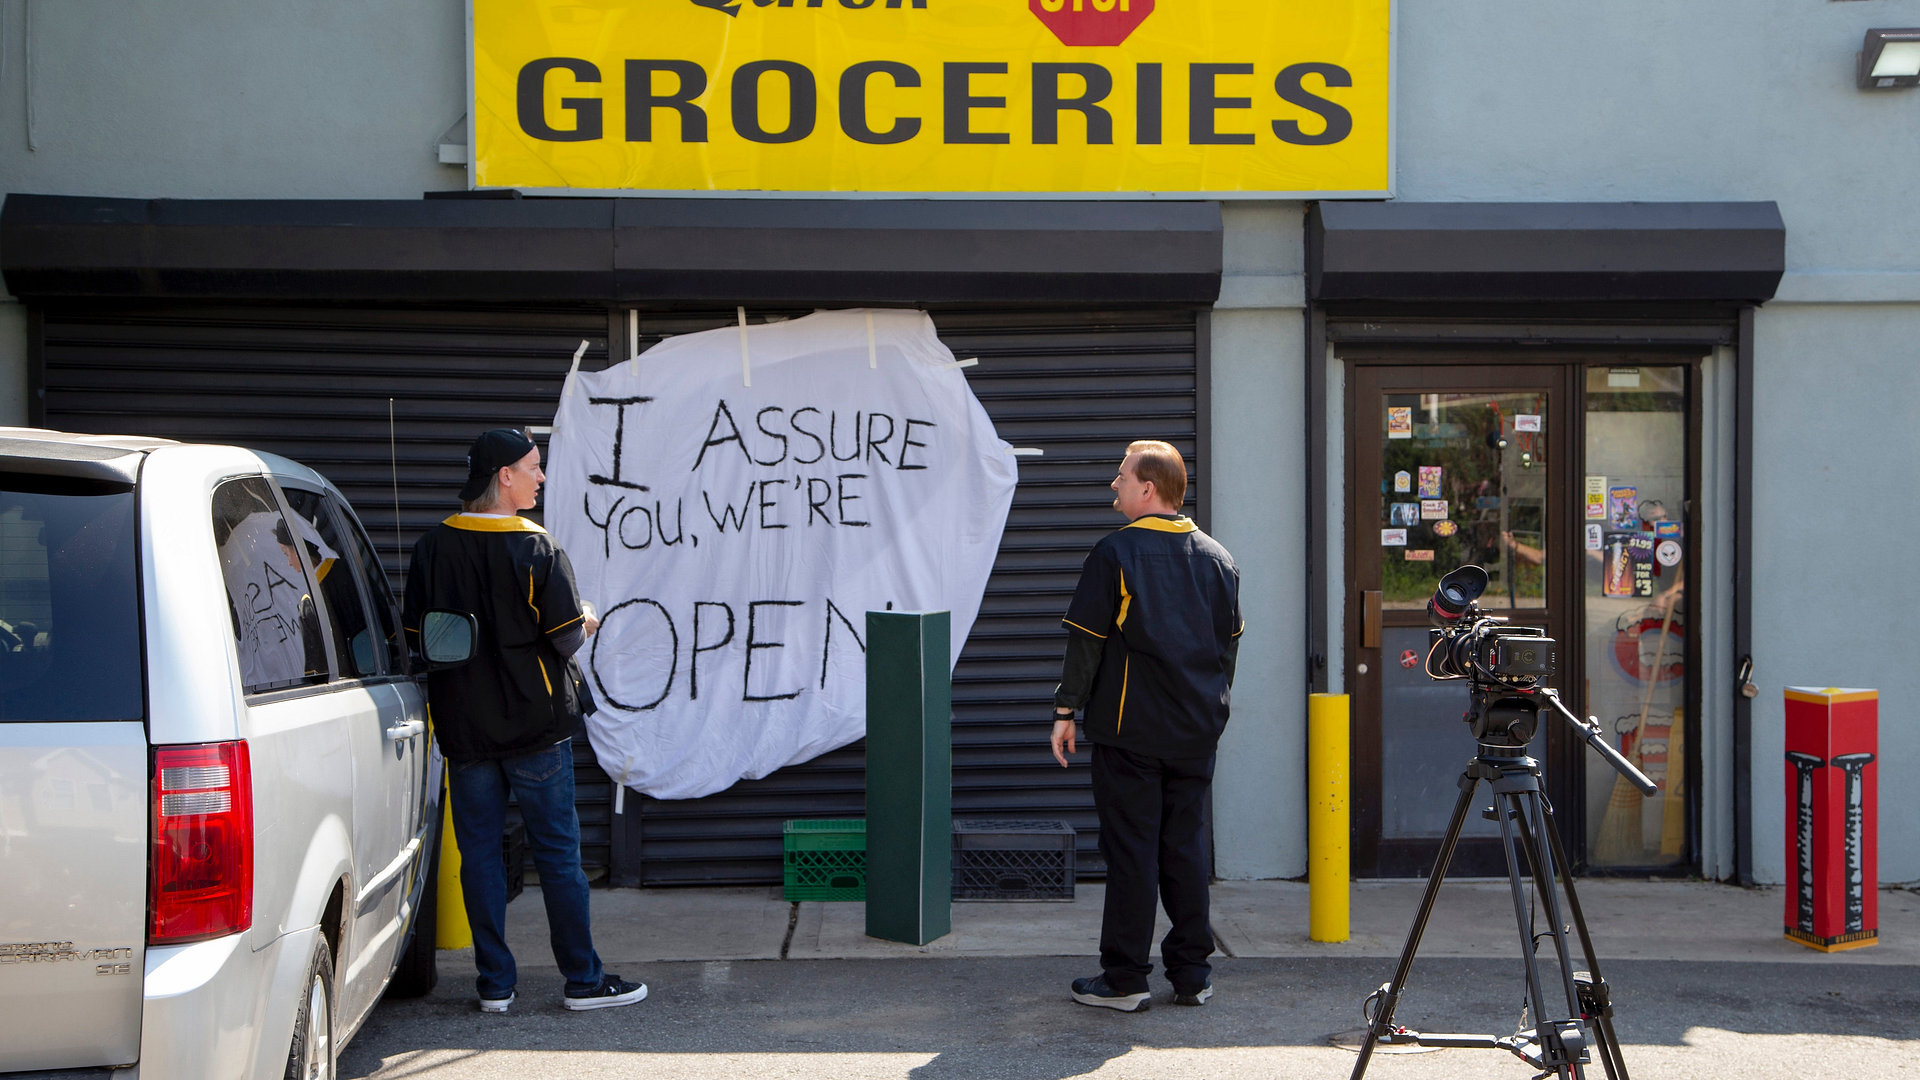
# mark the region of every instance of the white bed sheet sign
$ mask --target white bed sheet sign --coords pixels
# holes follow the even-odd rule
[[[865,611],[950,611],[954,661],[976,617],[1012,500],[1018,466],[924,311],[852,310],[675,337],[602,372],[575,372],[567,380],[551,438],[545,506],[548,528],[572,560],[582,591],[601,614],[602,627],[578,657],[598,703],[586,726],[600,764],[617,782],[664,800],[699,797],[848,744],[865,735]],[[740,366],[744,333],[750,381]]]

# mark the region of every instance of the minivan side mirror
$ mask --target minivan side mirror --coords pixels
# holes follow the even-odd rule
[[[461,665],[472,659],[477,635],[477,620],[469,613],[435,608],[425,613],[420,632],[423,654],[431,669],[442,669]]]

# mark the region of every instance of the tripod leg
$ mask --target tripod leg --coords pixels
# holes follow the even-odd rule
[[[1536,791],[1531,793],[1516,822],[1540,896],[1544,902],[1550,924],[1556,959],[1559,964],[1570,1017],[1582,1014],[1557,893],[1554,887],[1556,864],[1564,871],[1564,864],[1558,863],[1541,833],[1550,833],[1551,826],[1544,818],[1545,798]]]
[[[1602,975],[1584,916],[1578,898],[1565,849],[1556,828],[1550,805],[1543,804],[1542,817],[1547,846],[1562,873],[1568,913],[1581,945],[1590,981],[1591,1015],[1596,1031],[1596,1045],[1600,1049],[1603,1068],[1610,1080],[1630,1080],[1612,1021],[1610,990]]]
[[[1471,766],[1459,779],[1460,792],[1434,866],[1392,979],[1379,992],[1379,1004],[1368,1020],[1368,1027],[1350,1080],[1361,1080],[1378,1039],[1391,1028],[1399,995],[1403,990],[1416,952],[1462,832],[1465,820],[1473,802],[1478,780]]]
[[[1600,1054],[1602,1067],[1609,1080],[1629,1080],[1608,1006],[1598,1006],[1592,1018],[1594,1043]]]
[[[1508,879],[1524,965],[1528,1000],[1533,1014],[1536,1035],[1540,1037],[1543,1050],[1550,1020],[1544,1007],[1544,997],[1537,960],[1534,953],[1532,936],[1528,932],[1528,908],[1521,886],[1522,877],[1516,853],[1516,823],[1525,812],[1520,792],[1495,790],[1495,812],[1502,835],[1502,850],[1508,867]],[[1575,1080],[1572,1068],[1562,1064],[1553,1069],[1564,1080]],[[1578,1008],[1569,987],[1569,1013],[1577,1016]],[[1529,851],[1530,870],[1534,869]]]

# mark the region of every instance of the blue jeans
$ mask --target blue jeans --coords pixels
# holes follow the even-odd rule
[[[463,897],[474,941],[478,993],[482,998],[503,999],[515,990],[516,964],[504,938],[507,883],[502,850],[508,792],[517,797],[548,917],[553,954],[570,994],[586,993],[599,986],[604,972],[591,940],[588,884],[581,866],[570,739],[546,749],[503,759],[449,764],[452,821],[460,850]]]

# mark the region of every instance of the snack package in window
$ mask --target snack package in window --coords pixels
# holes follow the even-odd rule
[[[1631,535],[1617,533],[1608,535],[1603,543],[1602,574],[1602,594],[1608,597],[1630,597],[1635,595],[1634,586],[1633,560],[1631,554]]]

